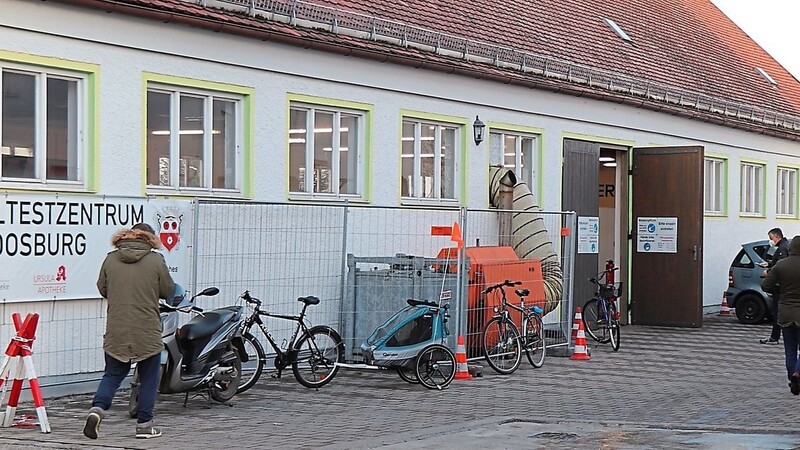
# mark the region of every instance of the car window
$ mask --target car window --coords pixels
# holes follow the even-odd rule
[[[754,268],[754,263],[743,248],[737,255],[734,259],[733,264],[732,262],[732,267],[749,268]]]
[[[759,257],[766,261],[768,261],[775,252],[778,247],[772,247],[768,245],[757,245],[752,247],[753,249]]]

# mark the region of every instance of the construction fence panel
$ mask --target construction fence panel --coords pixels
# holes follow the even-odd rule
[[[309,306],[307,312],[310,323],[317,325],[326,324],[338,329],[341,304],[343,261],[343,245],[346,210],[343,206],[282,204],[245,202],[212,202],[200,201],[197,209],[195,233],[194,289],[198,291],[209,286],[217,286],[221,293],[215,297],[200,297],[195,303],[206,309],[244,303],[239,297],[247,289],[253,297],[263,300],[262,310],[285,315],[299,314],[303,305],[297,298],[312,295],[322,300],[318,305]],[[264,317],[265,323],[279,344],[290,337],[297,323],[286,320]],[[271,350],[265,339],[257,334],[267,350]]]
[[[342,311],[343,335],[347,358],[359,362],[361,345],[373,331],[395,313],[405,307],[409,298],[449,303],[452,319],[448,326],[453,334],[456,330],[460,301],[458,273],[444,270],[453,260],[436,259],[443,249],[457,246],[451,239],[451,234],[432,235],[432,227],[452,228],[453,224],[460,221],[460,209],[424,208],[350,207],[348,211],[346,256],[347,260],[347,282]],[[455,340],[451,337],[446,343],[455,349]]]
[[[494,315],[494,308],[500,305],[501,297],[498,289],[486,295],[482,292],[487,286],[508,280],[523,282],[521,286],[506,289],[507,301],[519,307],[520,299],[515,290],[521,288],[528,289],[532,293],[525,300],[525,307],[537,305],[544,310],[545,337],[548,353],[565,353],[571,344],[572,312],[572,302],[571,293],[576,219],[574,213],[556,212],[487,209],[483,210],[469,210],[466,215],[464,237],[468,245],[467,254],[470,258],[466,333],[467,353],[469,358],[482,357],[481,334],[484,324]],[[518,320],[518,315],[511,316]]]

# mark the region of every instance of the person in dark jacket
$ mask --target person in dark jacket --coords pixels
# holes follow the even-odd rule
[[[125,229],[114,234],[111,241],[116,249],[108,254],[101,267],[97,283],[100,295],[108,300],[106,331],[103,342],[105,357],[105,370],[85,422],[84,435],[92,439],[97,439],[100,425],[122,381],[128,374],[132,363],[137,363],[140,380],[140,384],[136,431],[136,438],[153,438],[161,435],[161,430],[153,426],[153,414],[160,372],[160,353],[163,348],[158,299],[171,297],[174,290],[174,284],[162,254],[153,250],[161,247],[161,243],[150,225],[139,223],[129,230]]]
[[[766,267],[769,271],[778,261],[787,257],[788,255],[789,242],[784,236],[781,228],[773,228],[768,233],[770,244],[776,248],[769,261],[760,263],[762,267]],[[779,294],[776,293],[771,295],[772,304],[771,306],[772,320],[773,324],[771,333],[769,337],[758,340],[762,344],[770,344],[774,345],[778,344],[781,333],[781,328],[777,322],[777,316],[779,300]]]
[[[795,236],[789,246],[789,256],[779,261],[768,272],[761,285],[765,292],[780,293],[780,298],[778,309],[778,323],[782,328],[784,343],[786,367],[791,394],[800,395],[800,360],[798,356],[800,349],[800,236]]]

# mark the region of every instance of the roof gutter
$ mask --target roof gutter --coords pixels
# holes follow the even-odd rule
[[[414,49],[404,48],[405,56],[392,53],[397,48],[371,40],[370,45],[381,45],[386,51],[370,48],[362,48],[342,41],[340,37],[328,40],[323,38],[325,31],[313,29],[303,29],[294,35],[283,31],[274,31],[253,27],[239,23],[233,24],[217,18],[196,16],[186,13],[162,10],[142,5],[137,5],[114,0],[49,0],[63,3],[124,14],[167,23],[173,23],[220,32],[327,52],[453,74],[535,89],[617,103],[742,130],[793,141],[800,141],[800,133],[751,122],[743,119],[675,106],[639,97],[582,86],[558,80],[553,80],[540,76],[473,62],[465,62],[440,56],[434,60],[421,54],[412,56]]]

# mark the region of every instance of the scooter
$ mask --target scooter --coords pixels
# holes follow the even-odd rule
[[[243,306],[229,306],[205,312],[194,304],[195,297],[212,296],[219,294],[219,288],[209,287],[189,298],[181,286],[176,284],[175,293],[170,301],[160,301],[159,305],[164,346],[161,355],[161,373],[158,391],[162,394],[185,393],[184,407],[191,393],[207,394],[209,405],[212,400],[223,403],[228,401],[235,395],[240,383],[242,358],[247,359],[240,330],[243,320]],[[140,383],[137,367],[133,374],[129,404],[129,416],[135,418],[137,414]],[[186,324],[178,328],[178,313],[193,313],[198,313]]]

